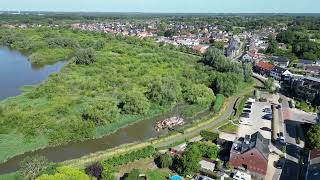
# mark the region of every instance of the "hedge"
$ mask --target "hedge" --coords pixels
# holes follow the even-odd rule
[[[113,166],[117,166],[129,163],[134,161],[137,160],[149,157],[155,154],[155,148],[152,146],[148,146],[144,148],[139,150],[133,151],[129,153],[118,156],[113,157],[109,159],[102,161],[102,164],[105,165]]]
[[[225,97],[221,94],[217,94],[215,102],[213,107],[213,111],[215,112],[219,112],[224,103],[225,99]]]

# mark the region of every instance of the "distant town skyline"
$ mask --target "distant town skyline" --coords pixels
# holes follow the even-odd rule
[[[85,0],[0,0],[0,11],[44,11],[67,12],[131,12],[154,13],[320,13],[320,0],[160,0],[89,0],[91,1]]]

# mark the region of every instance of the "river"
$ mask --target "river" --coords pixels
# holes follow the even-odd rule
[[[83,141],[55,147],[50,147],[42,149],[16,156],[8,160],[7,162],[0,164],[0,174],[12,172],[17,170],[20,162],[22,160],[27,156],[42,155],[48,158],[49,161],[54,162],[59,162],[76,158],[92,153],[115,147],[123,144],[142,141],[159,136],[168,132],[165,130],[158,132],[154,129],[155,122],[171,117],[175,115],[180,115],[182,110],[184,109],[186,105],[177,105],[171,112],[159,114],[158,116],[149,119],[143,120],[120,129],[114,133],[105,136],[101,138]],[[47,78],[49,74],[59,71],[63,67],[64,63],[58,63],[54,65],[48,65],[40,68],[32,66],[28,59],[17,51],[13,51],[6,48],[0,48],[0,100],[12,96],[18,95],[21,93],[20,88],[26,85],[32,85],[40,83]],[[185,119],[187,123],[188,123],[196,119],[194,118],[190,119]],[[205,112],[200,115],[202,116],[209,114]]]
[[[37,66],[29,62],[27,57],[17,51],[11,50],[5,47],[0,47],[0,100],[10,97],[18,95],[21,93],[21,87],[28,85],[34,85],[38,84],[47,79],[49,75],[60,70],[64,66],[65,62],[59,62],[55,64],[51,65]]]

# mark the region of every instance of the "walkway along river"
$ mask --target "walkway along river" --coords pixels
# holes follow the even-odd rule
[[[149,119],[143,120],[120,129],[114,133],[98,139],[88,140],[82,142],[72,143],[65,145],[54,147],[50,147],[42,149],[16,156],[8,160],[7,162],[0,164],[0,174],[12,172],[18,169],[20,161],[24,159],[27,156],[42,155],[47,157],[51,162],[59,162],[76,158],[99,151],[115,147],[123,144],[147,140],[148,139],[158,137],[159,135],[167,133],[167,130],[162,130],[158,132],[155,130],[154,126],[156,122],[173,116],[177,116],[181,115],[181,111],[185,108],[185,105],[178,105],[170,112],[161,114],[155,117]],[[17,95],[21,93],[19,88],[26,85],[32,85],[40,83],[47,78],[49,74],[60,70],[64,63],[60,63],[50,66],[45,66],[41,68],[34,68],[25,56],[16,51],[12,51],[6,48],[0,48],[0,100],[8,97]],[[189,119],[185,119],[187,123],[200,118],[200,116],[206,115],[208,111],[199,114],[196,118]]]

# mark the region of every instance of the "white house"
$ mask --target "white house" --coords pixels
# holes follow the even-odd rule
[[[241,171],[238,171],[234,174],[233,179],[238,180],[251,180],[251,175],[245,172]]]
[[[287,77],[292,75],[292,73],[288,70],[278,66],[277,66],[273,67],[273,68],[270,73],[270,76],[274,78],[276,80],[283,80],[283,78]]]

